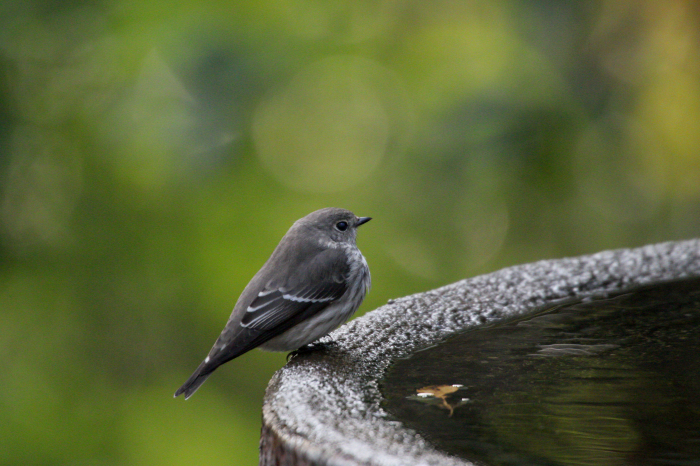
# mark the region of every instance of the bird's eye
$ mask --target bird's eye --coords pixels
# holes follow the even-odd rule
[[[335,226],[337,230],[341,231],[345,231],[348,227],[348,223],[344,221],[337,222]]]

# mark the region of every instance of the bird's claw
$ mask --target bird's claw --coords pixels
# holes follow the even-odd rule
[[[288,353],[288,354],[286,359],[288,363],[290,359],[294,357],[302,354],[306,354],[327,349],[328,348],[337,345],[336,341],[330,340],[328,341],[320,341],[308,344]]]

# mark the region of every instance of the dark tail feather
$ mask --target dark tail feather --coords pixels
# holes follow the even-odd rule
[[[193,395],[197,390],[206,380],[210,376],[213,371],[209,370],[205,373],[204,370],[206,364],[203,361],[195,371],[183,385],[175,392],[174,397],[178,397],[180,395],[184,393],[186,399]]]

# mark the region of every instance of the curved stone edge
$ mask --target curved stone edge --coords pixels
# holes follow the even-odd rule
[[[416,432],[390,420],[382,407],[378,381],[392,361],[434,344],[448,336],[474,326],[517,315],[563,299],[601,295],[653,282],[700,276],[700,239],[656,244],[634,249],[613,250],[580,257],[543,261],[511,267],[432,290],[398,299],[348,323],[331,334],[337,345],[328,350],[295,358],[273,376],[267,388],[263,409],[263,435],[261,439],[261,464],[301,464],[337,466],[361,465],[466,465],[470,463],[435,450]],[[276,454],[288,455],[288,461],[278,463]]]

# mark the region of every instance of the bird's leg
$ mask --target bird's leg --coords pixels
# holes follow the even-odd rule
[[[337,342],[336,342],[326,335],[329,340],[325,341],[320,340],[306,345],[299,348],[291,352],[287,356],[287,362],[293,357],[301,354],[305,354],[322,350],[326,349],[333,346],[337,345]]]

